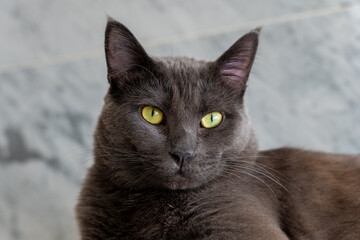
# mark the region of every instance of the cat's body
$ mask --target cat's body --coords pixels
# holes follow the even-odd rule
[[[78,208],[83,226],[82,231],[83,239],[270,239],[300,239],[333,240],[359,239],[360,233],[360,193],[359,189],[360,177],[360,158],[349,156],[319,153],[287,148],[259,153],[258,163],[269,171],[285,188],[266,178],[261,177],[272,189],[277,197],[269,189],[256,179],[243,176],[246,180],[236,178],[223,178],[197,190],[179,191],[155,191],[151,189],[138,192],[128,188],[122,189],[109,183],[109,179],[94,166],[91,170],[83,191],[82,195],[85,200]]]
[[[360,157],[319,153],[287,148],[258,153],[256,140],[243,101],[246,83],[256,51],[259,30],[248,33],[238,41],[216,61],[212,63],[183,58],[150,59],[128,29],[111,19],[106,30],[106,48],[110,87],[95,135],[95,163],[90,169],[79,199],[77,212],[82,240],[109,239],[272,239],[360,239]],[[165,116],[159,122],[151,122],[144,113],[146,106],[154,106],[151,118],[158,109]],[[220,113],[222,117],[215,127],[207,128],[203,116],[211,112],[211,120]]]

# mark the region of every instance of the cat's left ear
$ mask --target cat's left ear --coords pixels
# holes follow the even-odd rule
[[[109,17],[108,20],[105,33],[105,49],[106,59],[108,70],[108,79],[110,83],[112,78],[124,75],[128,72],[132,70],[141,68],[144,69],[148,68],[152,64],[152,60],[147,54],[144,49],[135,37],[126,26]]]
[[[246,87],[246,83],[250,73],[255,57],[257,49],[258,44],[258,40],[261,28],[257,28],[243,36],[238,40],[220,57],[214,62],[214,66],[220,79],[230,86],[240,91],[244,91]]]

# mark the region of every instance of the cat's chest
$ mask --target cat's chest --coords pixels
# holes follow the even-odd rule
[[[169,194],[165,195],[159,194],[155,194],[151,196],[132,196],[122,202],[123,214],[120,214],[122,225],[125,231],[131,231],[131,234],[146,239],[202,239],[207,235],[211,234],[211,229],[215,229],[219,222],[226,220],[225,210],[231,201],[222,199],[214,199],[199,195],[189,197],[181,194]]]

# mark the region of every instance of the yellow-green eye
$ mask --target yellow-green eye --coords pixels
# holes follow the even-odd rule
[[[222,118],[223,118],[221,113],[219,112],[213,112],[206,115],[206,116],[202,118],[201,123],[201,125],[205,128],[212,128],[217,126],[222,122]]]
[[[163,119],[163,115],[162,111],[154,107],[150,106],[145,106],[142,110],[142,115],[145,120],[152,124],[157,124],[161,123]]]

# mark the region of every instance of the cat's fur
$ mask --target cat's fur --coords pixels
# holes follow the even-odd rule
[[[246,84],[257,48],[259,29],[254,30],[241,38],[215,62],[198,61],[184,57],[150,58],[129,30],[111,18],[107,24],[105,46],[110,86],[95,134],[95,163],[90,169],[82,189],[76,211],[82,240],[149,239],[310,239],[360,239],[360,158],[355,156],[328,154],[287,148],[258,152],[256,139],[243,100]],[[155,106],[164,112],[165,121],[158,125],[149,124],[141,117],[141,108],[148,105]],[[224,120],[218,127],[207,129],[200,127],[200,121],[208,112],[220,111],[224,116]],[[178,157],[185,153],[192,157],[185,159],[179,170]]]

